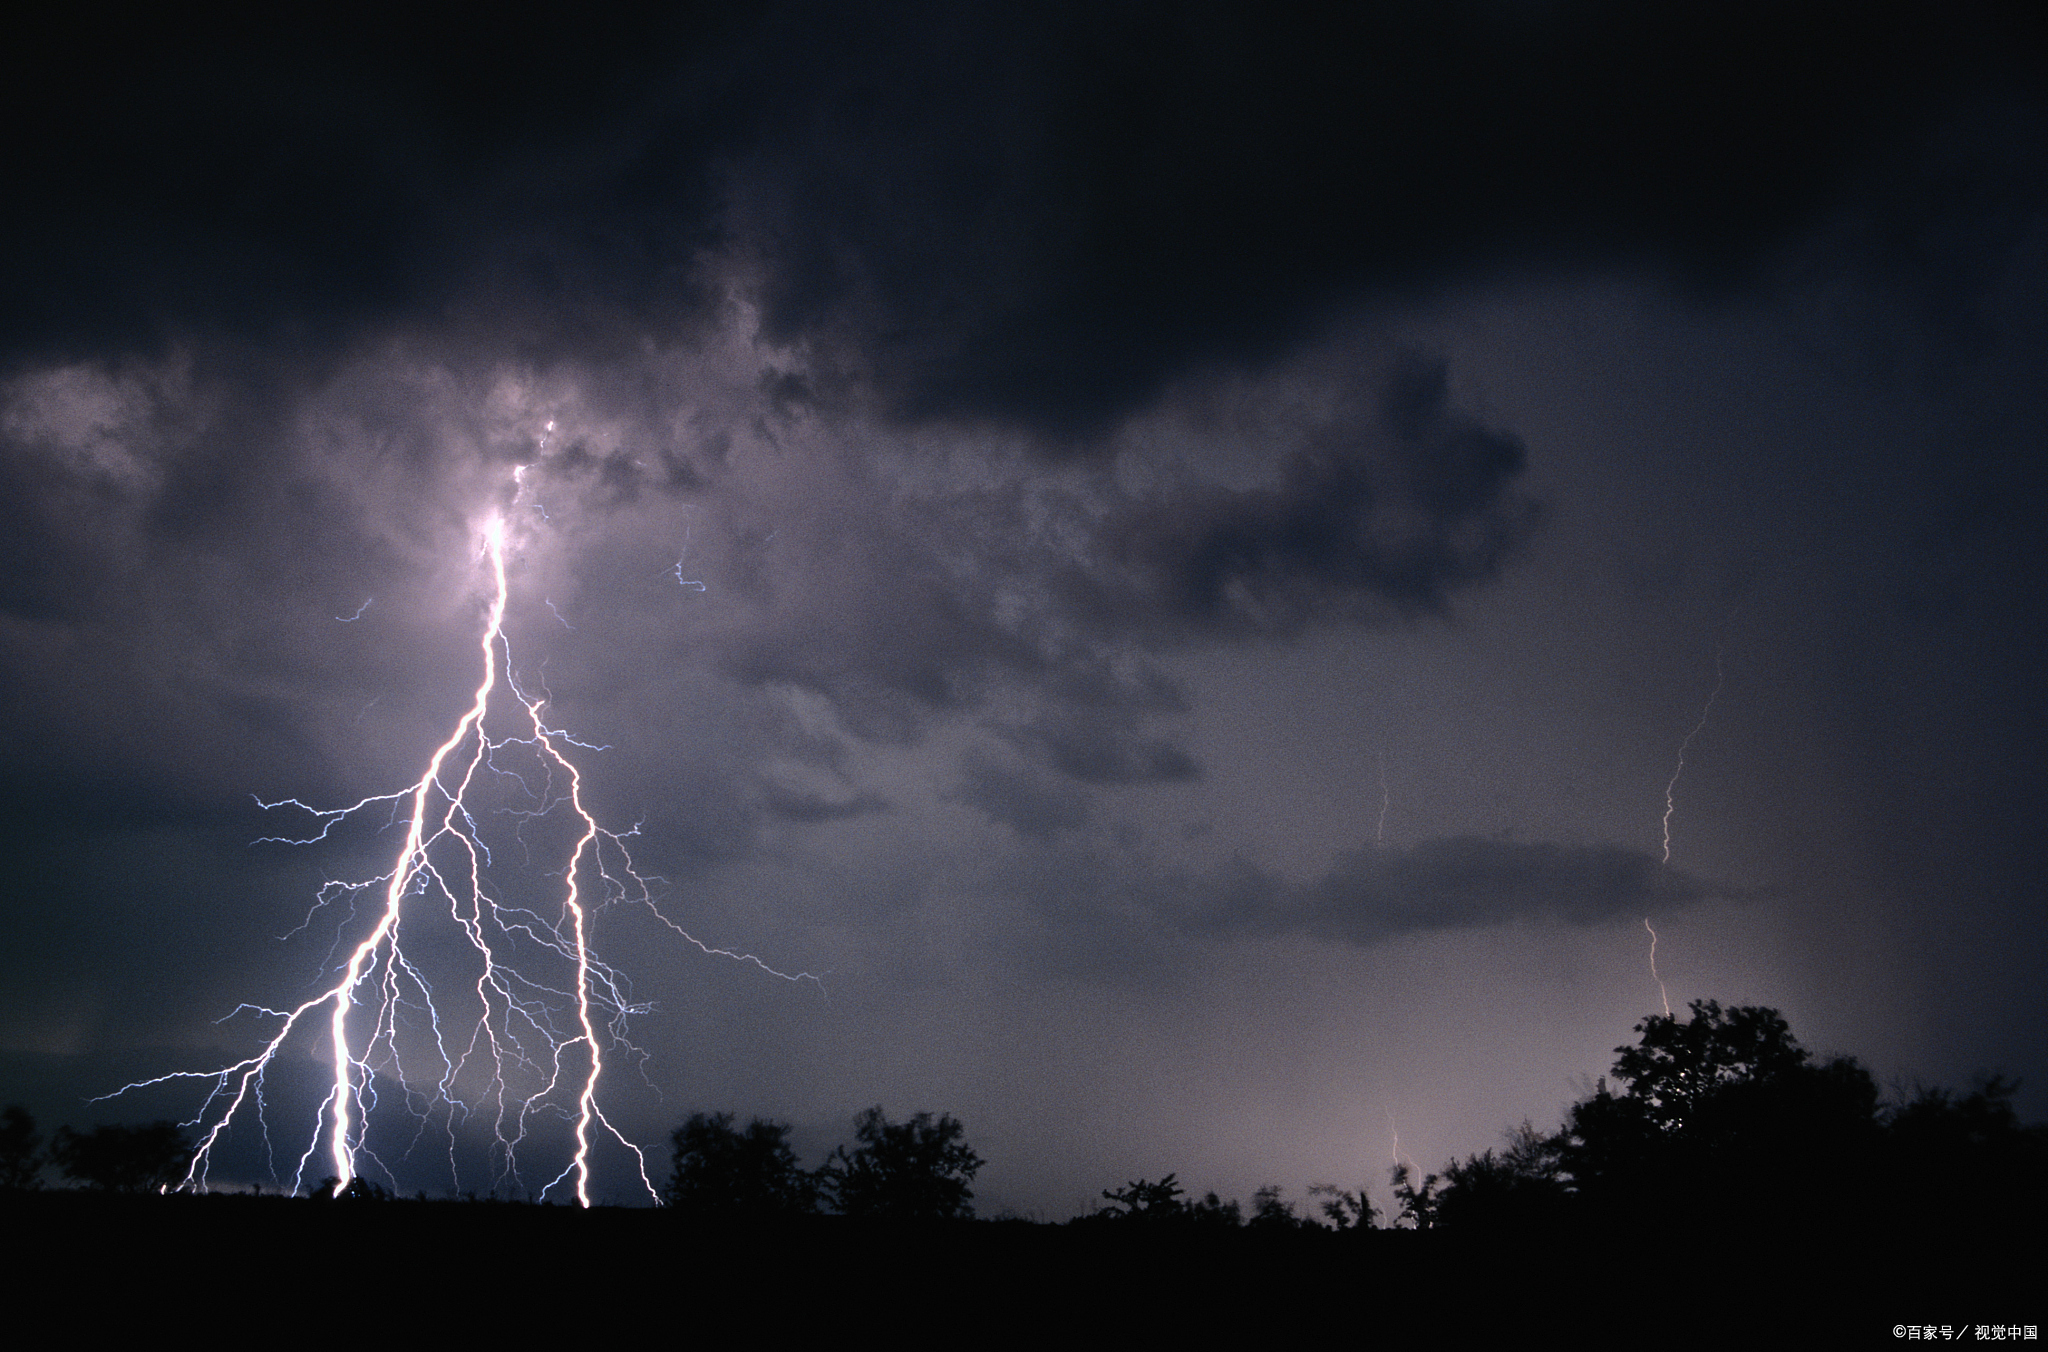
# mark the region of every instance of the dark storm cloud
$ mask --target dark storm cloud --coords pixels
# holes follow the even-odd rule
[[[1941,267],[1956,222],[1937,133],[1957,112],[2023,106],[2038,93],[2039,28],[2015,5],[1476,3],[1421,6],[787,4],[623,7],[546,25],[273,17],[251,25],[156,11],[110,33],[99,17],[40,17],[12,35],[0,345],[15,355],[143,349],[196,329],[311,351],[395,324],[446,323],[524,356],[622,350],[714,320],[729,281],[758,301],[765,336],[812,353],[814,392],[858,388],[900,417],[1008,422],[1071,444],[1094,439],[1193,369],[1269,362],[1358,299],[1420,296],[1469,276],[1527,267],[1643,264],[1715,286],[1743,279],[1804,228],[1853,206],[1882,268]],[[1970,217],[1987,220],[2039,200],[2028,175],[1974,175],[2005,195]],[[2039,147],[2039,120],[2022,115],[1998,157]]]
[[[11,27],[14,74],[7,87],[9,201],[0,231],[10,261],[1,286],[8,349],[70,354],[151,346],[192,333],[231,332],[312,351],[384,324],[438,314],[463,299],[514,315],[528,304],[577,299],[557,320],[572,329],[579,308],[630,307],[635,293],[607,285],[645,282],[649,247],[693,248],[678,238],[710,219],[702,150],[682,151],[671,122],[658,192],[634,172],[634,132],[706,28],[672,6],[644,5],[542,26],[479,22],[476,15],[353,16],[345,23],[299,10],[237,15],[141,10],[90,15],[54,9]],[[650,310],[677,291],[670,287],[642,292]]]
[[[1045,763],[1073,780],[1095,785],[1122,785],[1193,780],[1200,776],[1200,768],[1186,751],[1162,739],[1144,737],[1122,722],[1118,714],[1105,711],[1071,711],[1047,716],[1030,725],[1002,730],[1002,735],[1035,760]]]
[[[1215,488],[1168,501],[1137,505],[1113,518],[1103,531],[1107,551],[1132,567],[1149,608],[1168,612],[1195,629],[1286,633],[1315,619],[1440,611],[1451,591],[1491,577],[1534,522],[1534,504],[1513,490],[1526,456],[1519,440],[1449,408],[1444,364],[1408,352],[1397,358],[1375,415],[1363,415],[1315,427],[1285,461],[1279,486],[1241,490]]]
[[[1049,469],[1025,452],[962,455],[959,475],[895,470],[870,425],[762,417],[732,436],[728,456],[693,509],[687,568],[715,589],[705,603],[718,620],[690,653],[747,687],[795,687],[826,696],[845,729],[865,740],[914,745],[937,719],[972,714],[1026,761],[1083,785],[1116,786],[1195,780],[1196,759],[1156,724],[1188,711],[1184,692],[1161,664],[1172,651],[1221,642],[1292,637],[1320,624],[1387,624],[1446,613],[1458,597],[1493,579],[1528,535],[1537,513],[1522,489],[1522,443],[1451,405],[1443,362],[1362,342],[1305,369],[1293,365],[1219,393],[1185,396],[1127,430],[1113,458]],[[664,574],[665,565],[621,558],[593,570],[590,586],[618,595],[617,573]],[[572,448],[548,473],[591,477],[594,459]],[[921,467],[926,449],[915,445],[899,457]],[[996,792],[986,775],[969,775],[978,792]]]
[[[1008,766],[978,747],[961,759],[961,783],[956,794],[958,800],[979,810],[993,821],[1009,827],[1023,837],[1043,841],[1086,824],[1091,814],[1087,795],[1028,766]]]
[[[1618,846],[1576,846],[1545,842],[1524,843],[1467,836],[1423,841],[1409,848],[1371,848],[1342,857],[1325,877],[1298,887],[1243,862],[1190,891],[1197,904],[1176,906],[1180,926],[1194,933],[1255,935],[1297,932],[1336,942],[1368,946],[1402,934],[1527,922],[1583,926],[1670,910],[1722,894],[1708,884],[1662,865],[1647,853]]]
[[[786,339],[827,339],[905,415],[1018,420],[1056,437],[1089,437],[1148,400],[1188,366],[1264,361],[1349,300],[1427,294],[1451,278],[1521,266],[1640,261],[1717,284],[1744,276],[1777,242],[1830,211],[1953,101],[2031,71],[2005,45],[2016,19],[1997,9],[1591,5],[1045,6],[966,24],[941,9],[897,8],[873,27],[824,25],[853,58],[803,67],[817,94],[774,119],[773,152],[739,167],[741,227],[762,253],[768,331]]]
[[[835,821],[889,810],[888,802],[877,794],[863,793],[841,799],[795,790],[783,785],[770,785],[763,796],[763,807],[781,820],[805,823],[815,823]]]

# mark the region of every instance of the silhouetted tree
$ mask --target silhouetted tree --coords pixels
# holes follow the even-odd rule
[[[918,1221],[972,1218],[971,1183],[984,1161],[965,1143],[963,1126],[951,1116],[919,1113],[905,1123],[889,1123],[880,1105],[862,1112],[856,1120],[857,1148],[851,1152],[839,1146],[818,1173],[821,1187],[840,1214],[891,1220]]]
[[[1188,1209],[1182,1198],[1182,1190],[1174,1173],[1156,1182],[1137,1180],[1116,1191],[1104,1190],[1101,1196],[1112,1205],[1095,1213],[1103,1218],[1154,1223],[1172,1219],[1185,1219]]]
[[[1286,1200],[1282,1186],[1270,1184],[1259,1188],[1253,1193],[1252,1210],[1246,1225],[1252,1228],[1268,1231],[1313,1228],[1314,1223],[1296,1213],[1294,1205]]]
[[[1105,1190],[1102,1197],[1112,1204],[1093,1213],[1091,1219],[1174,1227],[1237,1228],[1246,1223],[1238,1201],[1224,1201],[1213,1190],[1192,1202],[1185,1197],[1175,1175],[1171,1174],[1155,1183],[1140,1179],[1119,1190]],[[1289,1223],[1299,1224],[1289,1205],[1279,1201],[1280,1188],[1262,1189],[1258,1197],[1272,1199]]]
[[[1562,1175],[1559,1137],[1540,1133],[1527,1121],[1509,1133],[1500,1153],[1490,1150],[1445,1167],[1442,1186],[1436,1197],[1435,1224],[1448,1230],[1540,1231],[1554,1226],[1563,1216],[1571,1198]]]
[[[1881,1110],[1871,1074],[1851,1057],[1817,1060],[1798,1044],[1782,1015],[1772,1009],[1696,1001],[1687,1016],[1655,1015],[1637,1024],[1638,1042],[1618,1049],[1611,1077],[1570,1108],[1564,1128],[1547,1136],[1525,1122],[1498,1151],[1488,1150],[1421,1179],[1405,1164],[1392,1171],[1400,1218],[1418,1228],[1534,1235],[1587,1219],[1609,1234],[1671,1233],[1679,1225],[1695,1238],[1806,1231],[1803,1241],[1897,1225],[1901,1201],[1919,1194],[1936,1213],[1991,1230],[2034,1224],[2048,1205],[2048,1127],[2022,1127],[2010,1102],[2016,1086],[1995,1077],[1967,1095],[1925,1089],[1903,1104]]]
[[[0,1189],[24,1190],[38,1186],[43,1161],[41,1137],[32,1116],[27,1110],[17,1105],[9,1105],[0,1116]]]
[[[818,1204],[817,1180],[800,1166],[788,1142],[789,1125],[754,1117],[743,1130],[735,1129],[731,1113],[697,1113],[673,1133],[672,1177],[664,1196],[668,1205],[686,1214],[728,1221],[743,1219],[767,1220],[814,1212]]]
[[[2011,1103],[2018,1084],[1995,1075],[1965,1095],[1941,1089],[1922,1089],[1911,1099],[1884,1112],[1883,1156],[1888,1174],[1925,1198],[1943,1216],[1971,1215],[1981,1221],[1998,1214],[2033,1225],[2048,1205],[2048,1127],[2022,1125]]]
[[[1639,1043],[1618,1049],[1614,1074],[1638,1109],[1657,1130],[1668,1133],[1688,1128],[1721,1096],[1738,1087],[1782,1079],[1805,1068],[1810,1060],[1777,1010],[1746,1005],[1723,1010],[1716,1001],[1693,1001],[1691,1018],[1681,1022],[1676,1016],[1653,1016],[1638,1024]]]
[[[120,1192],[157,1191],[178,1182],[186,1173],[193,1149],[178,1124],[167,1120],[139,1126],[104,1125],[83,1134],[61,1126],[51,1142],[50,1157],[66,1177],[91,1187]]]
[[[1437,1220],[1439,1175],[1429,1174],[1417,1182],[1409,1164],[1397,1163],[1391,1169],[1393,1192],[1400,1205],[1400,1218],[1407,1221],[1415,1230],[1428,1230],[1433,1228]]]
[[[1617,1094],[1602,1080],[1593,1095],[1573,1106],[1564,1130],[1554,1139],[1558,1172],[1579,1195],[1605,1206],[1666,1208],[1677,1203],[1707,1211],[1730,1212],[1740,1199],[1753,1199],[1758,1180],[1775,1176],[1798,1181],[1800,1199],[1810,1212],[1870,1184],[1877,1128],[1877,1091],[1869,1073],[1849,1057],[1815,1064],[1776,1011],[1758,1007],[1722,1008],[1714,1001],[1695,1001],[1689,1019],[1655,1015],[1638,1024],[1639,1044],[1618,1049],[1614,1074],[1624,1091]]]
[[[1224,1201],[1212,1190],[1199,1200],[1189,1205],[1187,1212],[1189,1220],[1198,1225],[1222,1228],[1235,1228],[1244,1224],[1240,1204],[1235,1200]]]
[[[1363,1187],[1356,1192],[1340,1189],[1335,1184],[1313,1184],[1309,1190],[1309,1196],[1323,1198],[1318,1207],[1332,1227],[1339,1231],[1368,1230],[1375,1228],[1378,1214]]]

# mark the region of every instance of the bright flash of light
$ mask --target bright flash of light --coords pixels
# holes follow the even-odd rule
[[[652,1008],[632,1000],[626,977],[595,955],[590,940],[595,913],[617,904],[639,904],[699,951],[748,963],[786,981],[819,981],[810,974],[777,972],[754,955],[706,946],[660,912],[626,845],[638,828],[618,833],[601,826],[585,802],[583,776],[570,750],[601,751],[544,722],[545,700],[520,689],[503,628],[508,603],[506,523],[494,516],[481,532],[492,588],[479,646],[482,674],[468,707],[411,786],[342,808],[318,810],[294,799],[260,805],[305,811],[320,824],[310,836],[264,838],[297,846],[327,839],[344,821],[385,812],[405,831],[387,872],[365,881],[325,883],[313,910],[341,902],[375,920],[346,956],[333,983],[291,1009],[239,1008],[275,1021],[275,1031],[255,1054],[215,1071],[176,1072],[130,1085],[116,1093],[186,1079],[212,1082],[197,1116],[198,1145],[180,1187],[204,1191],[213,1158],[233,1123],[250,1118],[269,1149],[264,1082],[294,1034],[319,1028],[332,1075],[292,1180],[296,1192],[316,1168],[330,1171],[339,1192],[371,1166],[390,1176],[367,1135],[383,1089],[411,1116],[412,1150],[437,1119],[445,1130],[451,1174],[457,1170],[457,1125],[481,1122],[492,1133],[493,1188],[518,1181],[518,1152],[544,1118],[567,1120],[573,1144],[568,1163],[539,1193],[568,1184],[580,1205],[590,1206],[591,1152],[607,1138],[625,1149],[649,1197],[658,1200],[643,1152],[606,1117],[597,1092],[608,1058],[646,1059],[627,1037],[627,1020]],[[485,826],[508,824],[515,851],[558,850],[551,901],[538,907],[509,896],[492,882],[493,851]],[[436,913],[453,922],[459,974],[444,983],[449,935],[421,928]]]

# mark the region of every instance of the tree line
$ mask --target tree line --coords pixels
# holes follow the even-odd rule
[[[1256,1190],[1248,1207],[1213,1193],[1190,1197],[1172,1173],[1103,1190],[1097,1208],[1076,1223],[1190,1229],[1363,1231],[1383,1228],[1517,1236],[1576,1227],[1624,1230],[1682,1224],[1701,1227],[1897,1224],[1912,1207],[1973,1219],[2037,1216],[2048,1201],[2048,1127],[2022,1125],[2012,1103],[2018,1084],[1993,1076],[1966,1093],[1924,1088],[1887,1103],[1869,1071],[1851,1057],[1817,1058],[1799,1043],[1777,1010],[1702,1000],[1682,1015],[1653,1015],[1635,1025],[1636,1042],[1618,1049],[1610,1075],[1568,1109],[1560,1127],[1546,1132],[1526,1122],[1508,1131],[1502,1145],[1423,1174],[1404,1163],[1389,1171],[1395,1209],[1381,1214],[1366,1186],[1313,1185],[1299,1208],[1275,1185]],[[719,1219],[786,1217],[826,1211],[898,1219],[957,1219],[972,1216],[970,1184],[982,1163],[954,1118],[923,1113],[898,1125],[874,1107],[858,1119],[856,1149],[839,1148],[816,1172],[802,1169],[788,1143],[789,1125],[758,1118],[741,1128],[728,1113],[696,1114],[673,1134],[673,1174],[665,1200],[678,1211]]]
[[[1403,1163],[1390,1171],[1394,1212],[1382,1216],[1365,1188],[1315,1184],[1301,1210],[1276,1185],[1257,1190],[1248,1208],[1214,1194],[1190,1198],[1172,1173],[1103,1190],[1098,1207],[1076,1224],[1189,1230],[1410,1230],[1522,1236],[1591,1224],[1606,1229],[1686,1225],[1896,1224],[1913,1208],[1981,1220],[2038,1216],[2048,1200],[2048,1127],[2022,1125],[2011,1103],[2018,1085],[1994,1076],[1965,1093],[1928,1088],[1886,1103],[1867,1069],[1850,1057],[1816,1058],[1800,1045],[1776,1010],[1696,1000],[1685,1016],[1654,1015],[1636,1025],[1637,1041],[1618,1049],[1612,1070],[1548,1132],[1524,1122],[1494,1148],[1422,1174]],[[790,1124],[757,1117],[740,1127],[729,1112],[696,1112],[671,1134],[671,1174],[662,1201],[676,1213],[717,1224],[773,1222],[826,1213],[898,1223],[972,1219],[974,1180],[984,1164],[957,1118],[923,1111],[894,1122],[876,1105],[855,1118],[853,1145],[839,1145],[817,1169],[804,1169],[790,1145]],[[0,1112],[0,1190],[34,1188],[49,1165],[75,1184],[111,1191],[156,1191],[183,1178],[191,1145],[175,1123],[59,1130],[46,1147],[25,1109]]]
[[[1404,1162],[1389,1170],[1395,1211],[1382,1217],[1361,1188],[1311,1187],[1312,1214],[1300,1214],[1272,1187],[1256,1192],[1249,1216],[1211,1194],[1198,1202],[1183,1197],[1173,1175],[1107,1192],[1095,1219],[1126,1223],[1368,1230],[1381,1227],[1519,1238],[1572,1229],[1618,1233],[1689,1229],[1899,1227],[1914,1211],[1972,1224],[2037,1217],[2048,1202],[2048,1127],[2022,1125],[2012,1104],[2017,1083],[1994,1075],[1966,1093],[1926,1088],[1886,1103],[1869,1071],[1851,1057],[1816,1058],[1798,1042],[1777,1010],[1695,1001],[1685,1016],[1655,1015],[1636,1024],[1637,1042],[1617,1049],[1613,1069],[1548,1132],[1526,1122],[1508,1131],[1502,1145],[1422,1174]]]
[[[81,1132],[63,1125],[46,1144],[31,1114],[16,1104],[0,1111],[0,1190],[21,1191],[39,1187],[46,1167],[53,1167],[66,1179],[76,1185],[102,1191],[129,1193],[159,1191],[176,1183],[187,1172],[193,1145],[177,1122],[161,1121],[137,1126],[103,1125]]]

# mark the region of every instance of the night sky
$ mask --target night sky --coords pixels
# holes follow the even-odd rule
[[[602,6],[549,23],[386,21],[40,18],[11,32],[0,234],[1,1093],[52,1125],[192,1114],[194,1085],[85,1104],[126,1081],[248,1056],[264,1026],[237,1005],[291,1005],[328,981],[347,908],[307,913],[322,881],[389,865],[380,821],[311,848],[251,843],[305,825],[256,799],[340,806],[414,780],[477,688],[487,518],[510,519],[513,668],[579,740],[591,805],[630,842],[661,909],[697,939],[815,983],[705,953],[625,904],[597,916],[596,944],[632,982],[631,1040],[605,1091],[620,1129],[650,1147],[696,1108],[786,1118],[813,1164],[867,1105],[954,1113],[986,1159],[978,1206],[1062,1220],[1125,1180],[1175,1171],[1193,1191],[1371,1181],[1381,1197],[1394,1146],[1428,1168],[1559,1116],[1660,1002],[1645,919],[1671,1000],[1774,1005],[1809,1047],[1859,1056],[1892,1089],[2016,1074],[2025,1118],[2048,1118],[2041,497],[2048,418],[2048,122],[2039,15],[2023,5],[1473,3],[1288,9],[1214,4]],[[277,1077],[273,1131],[295,1157],[311,1123],[309,1045]],[[388,1164],[400,1189],[448,1189],[446,1136]],[[493,864],[508,895],[535,884],[509,848]],[[632,1199],[618,1151],[599,1191]],[[216,1181],[265,1177],[247,1152]]]

